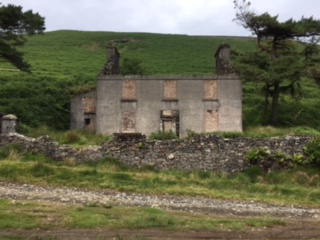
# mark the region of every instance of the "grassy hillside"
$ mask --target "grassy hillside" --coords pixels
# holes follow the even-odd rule
[[[103,67],[106,57],[106,45],[112,42],[118,47],[122,60],[125,58],[141,60],[143,68],[148,75],[168,75],[175,76],[182,75],[186,76],[193,75],[214,75],[215,68],[214,61],[214,54],[219,45],[223,43],[229,43],[233,49],[247,51],[254,49],[254,40],[249,38],[204,36],[197,36],[139,33],[90,32],[70,31],[47,32],[43,35],[30,37],[25,47],[21,49],[25,54],[25,58],[32,66],[33,75],[18,72],[8,64],[0,63],[0,112],[16,114],[23,123],[29,126],[46,125],[60,129],[68,129],[69,117],[69,100],[72,95],[95,86],[96,76]],[[288,98],[283,99],[280,111],[280,122],[285,126],[304,126],[317,127],[316,119],[320,117],[315,110],[320,103],[317,98],[319,91],[313,84],[309,83],[305,87],[307,99],[296,103]],[[258,87],[244,82],[244,124],[246,128],[250,126],[264,123],[259,114],[263,99],[257,94],[259,91]]]
[[[91,32],[69,31],[56,31],[43,34],[45,35],[31,37],[23,50],[27,59],[32,66],[32,69],[35,75],[40,75],[60,77],[83,75],[94,78],[101,69],[105,61],[107,44],[112,42],[117,46],[122,58],[133,58],[142,60],[144,66],[149,74],[154,75],[212,75],[214,71],[214,54],[216,50],[221,43],[230,43],[233,47],[243,49],[252,49],[253,43],[246,38],[218,37],[201,37],[182,35],[173,35],[142,33]]]

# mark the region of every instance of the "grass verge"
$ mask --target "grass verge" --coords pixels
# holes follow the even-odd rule
[[[170,230],[233,230],[242,231],[248,228],[273,227],[287,224],[284,221],[270,218],[223,218],[218,216],[202,213],[193,213],[174,211],[165,211],[153,208],[131,207],[133,208],[115,207],[95,204],[87,205],[77,205],[55,204],[53,208],[51,203],[43,203],[23,201],[0,200],[0,229],[43,229],[47,230],[54,229],[95,229],[99,228],[110,229],[139,229],[158,228]]]
[[[151,168],[131,168],[123,165],[115,159],[108,158],[96,163],[86,163],[78,164],[70,161],[58,162],[53,161],[42,155],[31,153],[23,153],[13,146],[1,149],[0,154],[0,181],[6,182],[27,183],[42,185],[46,185],[83,188],[90,189],[106,189],[119,191],[134,192],[152,194],[162,194],[192,196],[202,196],[212,198],[231,199],[235,199],[247,201],[251,200],[278,204],[299,205],[319,207],[320,201],[320,174],[318,169],[306,168],[296,168],[289,170],[278,172],[265,173],[256,168],[251,168],[237,174],[229,175],[221,173],[198,171],[188,172],[188,173],[176,170],[164,171],[157,171]]]

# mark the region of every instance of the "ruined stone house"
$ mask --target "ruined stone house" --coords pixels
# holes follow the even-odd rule
[[[209,76],[164,77],[150,76],[121,76],[119,62],[120,57],[116,47],[108,47],[107,54],[107,61],[97,78],[96,90],[74,97],[71,101],[71,129],[84,129],[91,132],[103,134],[124,133],[142,133],[148,136],[153,132],[171,130],[181,137],[186,136],[188,130],[199,132],[234,131],[242,131],[242,88],[241,79],[234,72],[229,63],[230,53],[230,46],[225,44],[219,47],[215,55],[217,76]]]

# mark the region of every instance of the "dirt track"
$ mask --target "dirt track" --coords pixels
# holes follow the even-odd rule
[[[59,229],[50,231],[42,230],[26,230],[20,229],[0,231],[0,239],[4,239],[4,236],[20,236],[27,239],[76,239],[80,240],[89,239],[196,239],[320,239],[320,209],[316,209],[288,206],[281,206],[251,202],[227,201],[203,198],[162,196],[137,194],[132,193],[130,194],[117,192],[93,191],[86,191],[77,189],[42,187],[24,184],[20,185],[0,183],[0,198],[19,200],[63,202],[65,204],[74,204],[90,202],[96,202],[107,203],[111,201],[114,205],[131,206],[146,206],[172,210],[177,209],[186,211],[203,212],[210,214],[222,216],[229,219],[236,219],[240,217],[261,216],[267,216],[284,219],[289,223],[285,226],[259,229],[256,228],[248,229],[244,232],[220,231],[170,231],[158,229],[136,230],[129,230],[125,229],[112,231],[104,229],[89,230],[81,229],[73,230]]]
[[[71,240],[75,239],[79,240],[100,239],[120,240],[121,239],[144,240],[151,239],[155,240],[192,239],[194,240],[199,239],[293,239],[320,239],[320,228],[319,223],[311,222],[294,222],[296,223],[291,223],[284,227],[256,229],[249,229],[243,232],[229,231],[208,231],[204,230],[200,231],[173,231],[157,229],[137,230],[131,230],[123,229],[110,231],[105,229],[85,230],[84,229],[70,230],[60,229],[47,231],[45,230],[23,230],[20,229],[0,231],[0,239],[5,236],[19,236],[23,239],[35,240],[36,239],[48,239]]]

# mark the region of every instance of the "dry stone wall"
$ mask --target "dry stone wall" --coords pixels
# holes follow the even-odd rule
[[[116,158],[122,163],[133,167],[153,166],[157,169],[163,170],[170,169],[180,169],[186,171],[191,171],[197,169],[231,173],[240,171],[249,166],[245,159],[246,153],[252,149],[263,148],[272,151],[280,151],[285,154],[290,156],[303,153],[303,149],[311,137],[290,136],[283,138],[253,139],[249,138],[225,139],[215,135],[202,135],[182,140],[170,140],[154,141],[146,140],[145,136],[137,134],[128,135],[124,136],[120,134],[114,136],[114,139],[99,146],[93,146],[82,149],[78,149],[63,145],[60,145],[49,137],[45,136],[38,138],[30,138],[16,133],[0,134],[0,148],[14,144],[19,146],[24,151],[31,151],[37,153],[42,153],[56,160],[61,161],[68,159],[73,159],[78,162],[89,161],[98,161],[108,156]]]

